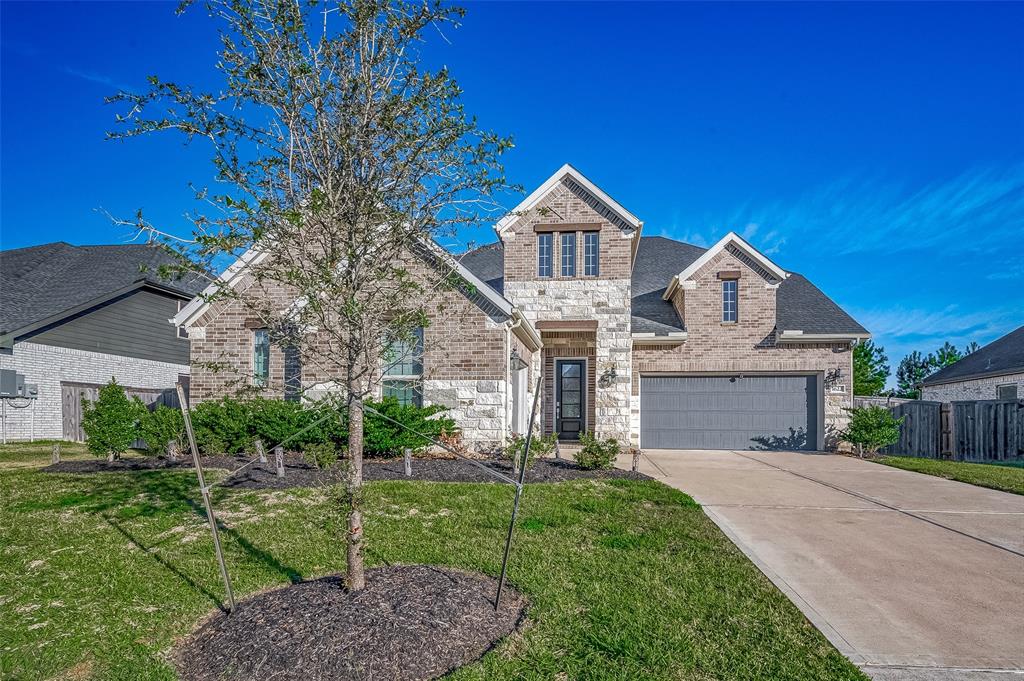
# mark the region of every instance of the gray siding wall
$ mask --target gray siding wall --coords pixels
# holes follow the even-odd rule
[[[147,289],[139,289],[99,306],[83,312],[62,322],[17,339],[18,342],[28,341],[32,343],[141,359],[187,365],[189,361],[189,341],[177,337],[177,329],[167,321],[177,313],[179,298]]]

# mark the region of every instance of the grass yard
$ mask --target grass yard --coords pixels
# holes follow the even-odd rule
[[[903,469],[1012,493],[1024,495],[1024,462],[992,463],[973,463],[912,457],[886,456],[874,460],[879,463]]]
[[[721,533],[690,498],[655,481],[587,481],[527,486],[510,567],[510,582],[531,599],[528,626],[452,679],[865,679]],[[0,469],[0,679],[170,679],[175,675],[163,658],[169,647],[219,604],[222,589],[193,473],[184,470],[87,475],[53,475],[28,468],[33,455],[10,447],[0,450],[0,461],[18,459],[21,467]],[[368,558],[369,563],[432,563],[496,574],[513,490],[496,484],[373,482],[366,487]],[[215,495],[229,567],[239,596],[341,570],[345,560],[330,490],[218,491]],[[36,454],[40,466],[49,462],[48,446]]]

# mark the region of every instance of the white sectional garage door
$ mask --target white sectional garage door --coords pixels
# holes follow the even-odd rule
[[[641,446],[646,449],[666,448],[681,449],[727,449],[738,450],[761,449],[815,449],[817,444],[818,405],[816,377],[812,376],[772,375],[768,376],[641,376]]]

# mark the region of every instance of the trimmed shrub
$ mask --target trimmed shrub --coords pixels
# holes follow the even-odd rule
[[[164,455],[168,453],[168,445],[173,442],[179,451],[185,448],[186,433],[181,410],[163,405],[159,405],[152,411],[148,411],[138,398],[134,398],[141,413],[139,421],[139,437],[145,441],[149,455]]]
[[[127,451],[132,443],[139,436],[138,423],[146,408],[137,400],[130,400],[121,386],[112,377],[110,382],[99,389],[98,399],[94,402],[83,399],[82,427],[87,437],[86,445],[89,451],[97,456],[106,456],[111,461]]]
[[[368,406],[407,427],[403,428],[390,421],[366,411],[364,419],[364,454],[368,456],[387,456],[401,453],[406,447],[418,452],[430,446],[430,441],[413,433],[409,429],[437,440],[443,435],[450,435],[456,432],[455,422],[451,418],[438,415],[448,410],[442,406],[417,407],[413,405],[401,405],[396,398],[385,398],[379,402],[367,402]]]
[[[557,443],[557,433],[545,436],[535,433],[531,440],[530,449],[527,456],[526,469],[531,469],[537,457],[544,457],[550,455],[554,450]],[[512,462],[514,471],[518,465],[521,459],[526,440],[524,435],[513,433],[503,452],[504,458]]]
[[[307,444],[303,451],[305,460],[319,469],[327,468],[338,462],[338,449],[334,442],[328,440],[327,442]]]
[[[843,439],[852,444],[867,450],[869,454],[874,455],[883,447],[894,444],[899,441],[900,427],[905,417],[895,418],[889,410],[876,404],[866,407],[857,407],[846,410],[850,413],[850,420],[847,430],[841,434]]]
[[[203,454],[213,455],[224,454],[233,454],[245,451],[251,447],[253,438],[249,433],[249,408],[246,404],[231,398],[225,398],[219,401],[202,402],[191,409],[191,418],[198,447]]]
[[[580,448],[574,455],[576,463],[582,468],[590,470],[605,469],[611,469],[621,449],[621,444],[613,436],[603,440],[598,439],[590,433],[585,432],[580,435]]]

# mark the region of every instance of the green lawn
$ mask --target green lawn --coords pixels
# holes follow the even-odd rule
[[[528,625],[478,662],[452,675],[457,679],[865,679],[720,532],[689,497],[653,481],[581,481],[526,487],[510,570],[510,582],[531,599]],[[221,586],[193,474],[184,470],[78,476],[44,474],[30,468],[0,468],[0,677],[7,679],[92,678],[132,680],[174,678],[163,658],[170,645],[219,604]],[[372,563],[434,563],[496,574],[513,490],[497,485],[402,482],[370,483],[367,488],[367,559]],[[238,595],[341,570],[344,556],[330,490],[218,491],[214,502],[225,527],[221,536]],[[5,448],[0,458],[29,463],[32,456]],[[36,456],[45,465],[49,448]]]
[[[971,463],[910,457],[886,456],[874,460],[879,463],[903,469],[1008,492],[1024,495],[1024,462],[992,463]]]

